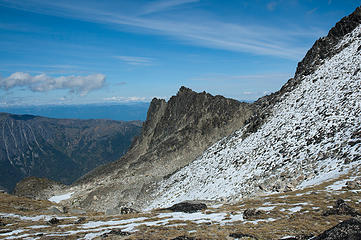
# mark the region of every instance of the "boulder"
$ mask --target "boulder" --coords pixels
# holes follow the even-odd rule
[[[241,233],[232,233],[228,236],[230,237],[238,239],[256,240],[258,239],[258,238],[252,235]]]
[[[166,209],[169,210],[170,210],[174,212],[179,212],[192,213],[206,209],[207,209],[207,205],[203,203],[195,202],[190,202],[186,201],[188,202],[182,202],[174,205]]]
[[[118,229],[112,229],[110,232],[102,234],[101,236],[102,238],[106,238],[110,236],[109,235],[125,236],[129,236],[131,234],[128,232],[123,232],[122,230]]]
[[[7,225],[3,222],[2,221],[0,218],[0,228],[5,226]]]
[[[184,236],[179,236],[175,238],[171,239],[174,240],[194,240],[195,238],[183,235]]]
[[[117,208],[112,208],[108,209],[105,211],[105,215],[110,215],[108,216],[114,215],[129,214],[134,213],[138,213],[140,212],[136,210],[131,208],[125,207],[115,207]]]
[[[7,188],[4,187],[0,185],[0,193],[8,193],[8,192]]]
[[[353,217],[357,216],[361,216],[361,214],[347,204],[345,202],[343,199],[338,199],[332,209],[326,210],[323,214],[323,216],[336,215],[349,215]]]
[[[347,181],[346,184],[346,189],[352,190],[356,189],[360,189],[361,187],[361,178],[356,178],[355,180],[351,181]]]
[[[260,215],[264,212],[263,211],[255,209],[256,208],[248,208],[250,209],[246,209],[243,213],[243,218],[246,219],[252,218],[252,217]]]
[[[60,220],[56,218],[53,218],[49,220],[48,223],[52,225],[55,225],[60,223]]]
[[[138,213],[140,212],[132,208],[125,207],[121,207],[120,209],[120,213],[123,214],[125,214]]]
[[[85,222],[86,220],[86,218],[85,217],[82,217],[78,218],[78,220],[73,223],[75,224],[81,224]]]

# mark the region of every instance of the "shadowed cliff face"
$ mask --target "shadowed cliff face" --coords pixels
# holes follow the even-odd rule
[[[217,141],[243,126],[244,122],[252,115],[254,111],[250,104],[240,102],[220,96],[213,96],[204,92],[198,93],[182,86],[176,96],[171,97],[169,101],[153,99],[148,110],[147,119],[144,123],[142,133],[128,153],[118,161],[98,168],[88,174],[77,183],[78,186],[84,185],[90,187],[74,202],[82,207],[100,210],[126,205],[138,207],[146,203],[150,194],[156,183],[190,163],[208,147]]]
[[[105,120],[86,120],[52,119],[29,115],[16,115],[4,113],[0,113],[0,184],[10,192],[17,182],[26,177],[31,176],[46,177],[67,184],[71,183],[82,175],[91,170],[97,166],[113,161],[126,152],[129,147],[134,136],[139,134],[141,128],[131,123]]]

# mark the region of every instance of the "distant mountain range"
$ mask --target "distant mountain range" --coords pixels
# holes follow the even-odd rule
[[[15,114],[28,114],[54,118],[86,119],[104,119],[126,121],[130,121],[137,120],[144,121],[146,118],[147,110],[149,106],[149,103],[145,103],[139,102],[140,103],[116,104],[93,104],[71,105],[59,105],[19,106],[0,107],[0,112],[5,112]]]
[[[126,153],[135,136],[140,134],[142,122],[138,121],[129,122],[106,120],[90,120],[58,119],[48,118],[31,115],[18,115],[6,113],[0,113],[0,187],[10,191],[14,188],[15,184],[22,179],[29,176],[45,177],[62,183],[69,184],[87,172],[100,165],[119,159],[122,155]]]

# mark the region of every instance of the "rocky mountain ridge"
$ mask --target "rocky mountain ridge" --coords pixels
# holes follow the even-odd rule
[[[75,192],[70,201],[72,205],[94,210],[119,209],[123,206],[129,206],[137,208],[147,200],[155,184],[188,164],[216,141],[240,128],[244,123],[255,111],[250,104],[240,102],[220,96],[213,96],[205,92],[197,93],[185,87],[181,87],[177,95],[170,98],[168,102],[160,99],[153,99],[148,110],[147,119],[143,126],[142,133],[125,156],[113,163],[98,168],[86,175],[75,184],[69,191]]]
[[[300,68],[293,79],[288,82],[280,91],[272,96],[258,100],[265,101],[271,99],[271,103],[260,111],[263,117],[255,120],[251,118],[248,125],[206,150],[203,155],[184,168],[160,183],[157,189],[153,194],[155,200],[149,204],[149,208],[163,207],[186,200],[207,199],[234,201],[239,201],[243,198],[268,193],[290,191],[321,183],[327,179],[331,179],[346,173],[361,164],[361,100],[361,59],[360,54],[361,44],[360,7],[354,13],[342,20],[330,32],[329,36],[315,43],[313,50],[309,51],[304,61],[299,66],[308,62],[312,70],[305,72]],[[326,48],[319,49],[320,42],[327,40]],[[327,38],[339,40],[333,42]],[[349,26],[347,19],[352,19]],[[289,88],[291,82],[296,84]],[[340,33],[336,38],[334,33]],[[348,29],[343,31],[337,29]]]
[[[115,160],[126,152],[130,145],[134,136],[139,134],[141,128],[137,122],[126,122],[106,120],[86,120],[64,119],[55,119],[29,115],[19,115],[4,113],[0,113],[0,184],[9,191],[12,191],[16,183],[25,177],[31,176],[46,177],[67,184],[71,183],[78,178],[95,167]]]

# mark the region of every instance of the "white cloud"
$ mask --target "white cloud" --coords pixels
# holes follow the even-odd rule
[[[81,95],[85,95],[90,91],[102,88],[104,85],[106,76],[102,74],[94,74],[86,76],[73,76],[75,75],[67,76],[53,77],[43,73],[38,75],[33,76],[28,73],[20,72],[16,72],[5,78],[0,78],[0,89],[8,90],[17,87],[23,87],[27,88],[32,91],[37,92],[45,92],[58,89],[65,89],[70,91]]]
[[[145,97],[137,97],[135,96],[131,97],[115,96],[111,96],[113,97],[105,98],[104,97],[104,101],[115,102],[145,102],[150,100],[149,98]]]
[[[130,56],[115,56],[115,58],[119,59],[125,63],[131,65],[140,65],[147,66],[152,65],[152,64],[154,60],[153,58],[142,57]]]

